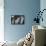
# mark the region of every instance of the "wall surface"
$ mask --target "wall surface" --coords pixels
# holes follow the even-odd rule
[[[5,40],[10,41],[17,41],[21,38],[25,36],[30,30],[31,32],[32,26],[33,23],[34,25],[33,21],[34,17],[38,16],[34,13],[37,12],[38,12],[40,8],[40,0],[5,0],[4,3],[5,1],[5,5],[4,9],[5,7],[4,11],[5,9],[4,14],[4,24],[5,30],[4,28],[5,33],[4,31],[5,39]],[[19,15],[17,14],[22,15],[26,16],[25,17],[25,24],[23,25],[12,25],[11,22],[11,15]]]
[[[0,42],[4,41],[4,0],[0,0]]]
[[[40,25],[42,25],[46,27],[46,10],[43,12],[42,18],[43,16],[43,23],[41,20]],[[40,7],[41,11],[44,9],[46,9],[46,4],[46,0],[41,0],[40,3]]]
[[[40,25],[41,25],[46,27],[46,10],[43,12],[42,18],[43,16],[43,23],[41,20]],[[40,3],[40,10],[46,9],[46,4],[46,0],[41,0]],[[46,41],[45,39],[45,43],[46,45]],[[45,38],[46,38],[46,37],[45,36]]]

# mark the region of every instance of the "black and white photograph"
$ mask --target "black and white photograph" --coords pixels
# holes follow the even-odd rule
[[[24,24],[25,22],[25,16],[23,15],[12,15],[11,18],[11,24]]]

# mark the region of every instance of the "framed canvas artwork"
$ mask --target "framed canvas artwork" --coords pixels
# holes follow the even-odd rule
[[[12,15],[11,18],[11,24],[15,24],[13,25],[20,24],[24,24],[25,22],[25,16],[23,15]]]

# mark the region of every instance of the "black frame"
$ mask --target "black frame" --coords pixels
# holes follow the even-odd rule
[[[23,15],[12,15],[11,18],[11,24],[16,25],[20,25],[25,24],[25,16]]]

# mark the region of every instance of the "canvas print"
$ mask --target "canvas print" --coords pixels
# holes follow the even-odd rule
[[[25,22],[25,16],[23,15],[12,15],[11,18],[11,24],[24,24]]]

